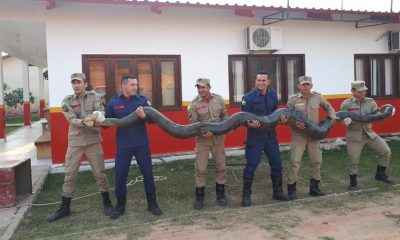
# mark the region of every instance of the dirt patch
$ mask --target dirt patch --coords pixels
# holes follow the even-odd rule
[[[259,228],[251,225],[235,226],[231,228],[218,230],[213,230],[204,228],[204,226],[197,225],[191,226],[174,226],[162,224],[152,227],[152,234],[140,239],[145,240],[151,240],[155,239],[162,240],[168,240],[172,239],[177,240],[205,240],[203,239],[212,240],[220,240],[224,239],[237,240],[246,239],[257,240],[272,239],[272,235],[265,230]]]
[[[254,240],[263,239],[279,239],[298,240],[302,239],[331,240],[400,240],[400,195],[397,193],[381,194],[380,198],[390,199],[390,206],[380,206],[383,202],[368,201],[363,203],[356,199],[344,206],[345,210],[327,207],[323,208],[312,206],[313,204],[298,205],[292,208],[288,206],[280,212],[271,214],[265,214],[262,221],[267,222],[275,221],[273,225],[269,224],[260,225],[260,218],[256,218],[254,213],[251,218],[257,220],[242,222],[241,221],[231,222],[227,219],[217,217],[215,221],[219,222],[223,220],[226,224],[219,228],[210,227],[211,222],[203,219],[192,225],[179,225],[169,222],[160,223],[151,227],[151,234],[139,239],[146,240],[164,240],[168,239],[181,240],[192,239],[190,240],[250,239]],[[259,206],[246,209],[241,208],[238,213],[243,214],[248,214],[256,210],[263,215],[267,206]],[[318,199],[325,202],[329,205],[330,198],[322,198]],[[351,208],[353,203],[358,206],[362,205],[363,207],[356,209]],[[295,218],[296,224],[290,223]]]
[[[357,211],[341,216],[334,215],[318,216],[305,212],[298,214],[305,220],[299,225],[289,231],[300,239],[333,239],[356,240],[371,240],[384,239],[389,240],[400,239],[400,226],[398,218],[400,217],[400,207],[382,207],[378,208],[370,208]]]

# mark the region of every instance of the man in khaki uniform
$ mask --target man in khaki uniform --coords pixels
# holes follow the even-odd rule
[[[310,186],[309,195],[314,196],[322,196],[326,194],[320,191],[319,185],[321,177],[320,174],[320,170],[322,162],[322,153],[320,147],[320,141],[304,135],[302,131],[305,127],[304,122],[297,121],[295,127],[291,129],[291,165],[288,174],[288,195],[291,200],[296,199],[296,183],[298,180],[298,170],[299,170],[303,153],[307,149],[310,161],[309,173],[310,181]],[[317,124],[319,123],[319,108],[322,107],[328,114],[334,123],[336,117],[335,112],[330,103],[322,97],[320,93],[314,92],[310,92],[313,86],[311,77],[307,76],[301,76],[299,79],[299,92],[289,98],[287,105],[289,109],[295,110],[301,113],[312,121]]]
[[[85,75],[82,73],[75,73],[71,75],[71,84],[74,91],[74,95],[69,95],[65,97],[62,103],[62,111],[69,124],[68,139],[68,145],[65,162],[65,174],[64,183],[62,189],[62,200],[60,208],[48,219],[48,222],[52,222],[66,216],[70,215],[70,204],[74,191],[82,156],[85,154],[89,160],[97,183],[98,188],[102,195],[105,215],[110,216],[113,209],[111,203],[108,190],[109,185],[105,171],[103,152],[101,144],[102,140],[100,132],[100,124],[92,117],[94,112],[99,111],[101,115],[104,111],[104,107],[101,98],[93,91],[86,91],[87,84]]]
[[[195,150],[196,154],[195,163],[195,170],[196,200],[192,208],[199,210],[203,208],[204,192],[206,181],[205,177],[207,169],[209,153],[211,152],[215,165],[215,169],[216,191],[217,201],[220,206],[227,206],[227,201],[225,197],[225,189],[226,175],[225,171],[226,167],[226,161],[224,141],[226,135],[214,136],[212,132],[208,132],[204,134],[196,137],[196,145]],[[210,92],[210,80],[205,78],[199,78],[196,82],[198,96],[193,99],[188,108],[189,112],[189,118],[192,123],[205,121],[208,122],[220,122],[227,118],[227,112],[223,98],[219,95]]]
[[[387,176],[385,172],[390,160],[391,151],[387,143],[372,130],[372,123],[357,123],[352,121],[346,123],[347,127],[346,137],[348,158],[348,169],[350,177],[350,181],[349,190],[353,191],[358,190],[357,178],[358,170],[358,165],[362,149],[366,145],[376,151],[378,155],[378,165],[376,171],[375,179],[383,181],[382,182],[390,184],[394,182]],[[357,113],[363,115],[368,115],[378,113],[380,110],[375,101],[371,98],[366,97],[366,92],[367,88],[364,81],[353,81],[351,84],[352,97],[342,102],[341,107],[341,111],[348,111]],[[395,109],[393,113],[394,116]]]

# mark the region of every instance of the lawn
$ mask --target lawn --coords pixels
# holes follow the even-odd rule
[[[6,124],[5,131],[6,135],[8,135],[12,132],[19,128],[21,126],[23,126],[24,122],[23,118],[21,117],[17,117],[19,118],[6,118]],[[31,120],[32,123],[40,120],[40,117],[38,116],[33,116],[32,115]]]
[[[286,239],[280,236],[286,232],[280,223],[290,227],[298,225],[296,216],[290,219],[272,219],[266,216],[276,216],[279,211],[287,211],[313,206],[314,210],[322,214],[328,209],[335,212],[347,211],[360,208],[352,201],[357,201],[361,204],[375,201],[381,203],[381,199],[374,199],[386,192],[393,192],[393,188],[379,181],[374,180],[376,165],[375,155],[370,149],[365,148],[361,158],[359,178],[359,185],[361,189],[375,189],[374,191],[357,193],[352,196],[347,195],[336,199],[314,198],[308,196],[309,179],[307,174],[308,168],[308,158],[305,153],[299,174],[302,178],[298,182],[298,195],[302,200],[280,203],[271,198],[271,182],[269,176],[269,168],[264,157],[256,173],[252,196],[254,207],[246,208],[240,207],[243,165],[246,160],[242,157],[228,157],[227,197],[229,202],[226,208],[217,207],[215,200],[215,184],[213,178],[213,166],[211,160],[207,177],[208,186],[206,190],[205,208],[201,211],[192,210],[192,205],[194,198],[194,169],[193,160],[185,160],[154,165],[154,175],[166,177],[166,180],[156,182],[158,202],[164,213],[161,217],[155,217],[146,210],[146,201],[142,182],[128,187],[127,212],[117,220],[113,220],[103,215],[102,210],[101,195],[96,195],[73,201],[71,205],[72,215],[50,224],[46,222],[46,218],[58,208],[59,204],[48,206],[34,206],[12,239],[109,239],[121,234],[128,236],[128,239],[135,239],[150,234],[151,226],[163,221],[167,221],[179,226],[195,225],[200,221],[207,222],[206,227],[213,229],[227,229],[230,225],[254,224],[265,229],[274,229],[278,232],[278,239]],[[346,147],[341,145],[340,149],[328,150],[323,150],[322,181],[322,190],[334,196],[341,193],[347,192],[348,178],[346,167]],[[63,181],[64,174],[50,174],[36,203],[48,203],[60,200],[61,188]],[[75,196],[79,197],[95,192],[97,188],[91,172],[82,172],[79,176]],[[386,173],[399,183],[398,173],[400,169],[400,141],[388,141],[392,151],[392,162]],[[128,179],[134,181],[140,174],[137,166],[131,166]],[[282,158],[284,162],[285,170],[289,164],[289,151],[282,151]],[[108,177],[112,185],[114,179],[114,169],[107,170]],[[303,201],[312,198],[311,202]]]

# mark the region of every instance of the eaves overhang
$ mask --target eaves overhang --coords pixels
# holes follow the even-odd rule
[[[248,17],[255,17],[257,13],[264,15],[262,18],[262,24],[267,25],[288,20],[319,21],[354,22],[356,28],[368,27],[373,26],[392,23],[400,23],[400,12],[391,12],[369,11],[354,10],[311,8],[302,8],[286,6],[271,6],[263,5],[264,0],[254,5],[238,4],[233,1],[221,1],[221,4],[209,2],[197,2],[189,0],[185,1],[173,1],[133,0],[32,0],[45,2],[46,9],[50,10],[57,7],[57,2],[83,3],[98,4],[114,4],[138,6],[148,6],[150,11],[157,14],[162,14],[163,9],[168,8],[188,8],[217,9],[232,10],[234,15]]]

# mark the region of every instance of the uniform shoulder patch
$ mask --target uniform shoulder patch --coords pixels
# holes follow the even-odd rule
[[[70,99],[68,95],[66,98],[65,97],[61,104],[61,107],[64,112],[68,112],[68,108],[70,104],[69,101]]]
[[[195,106],[197,102],[198,96],[197,96],[189,103],[187,108],[189,112],[191,112]]]
[[[296,94],[292,94],[294,95],[290,95],[288,99],[291,99],[296,97],[298,95]]]
[[[321,95],[321,93],[314,91],[311,92],[314,94]]]
[[[348,111],[348,109],[351,103],[351,98],[350,98],[348,99],[347,99],[342,102],[340,110],[343,111]]]

